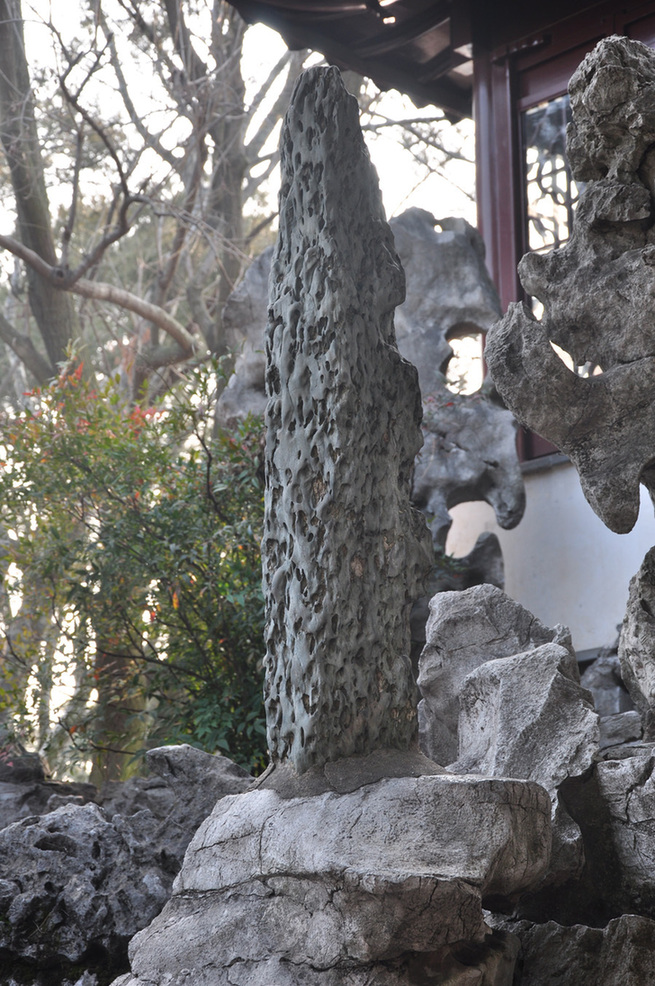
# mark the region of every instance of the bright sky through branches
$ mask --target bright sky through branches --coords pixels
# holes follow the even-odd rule
[[[449,216],[460,216],[476,224],[475,206],[470,197],[474,188],[474,165],[455,161],[448,163],[444,174],[434,172],[426,178],[426,170],[417,166],[410,153],[399,142],[397,133],[387,128],[376,135],[365,134],[370,153],[379,175],[385,207],[389,217],[411,206],[425,208],[439,218]],[[28,56],[44,66],[53,61],[53,37],[43,22],[52,18],[58,30],[64,31],[66,39],[72,37],[86,7],[82,0],[22,0]],[[247,33],[244,47],[243,70],[248,97],[252,97],[285,50],[284,42],[277,33],[262,25],[255,25]],[[379,109],[385,116],[398,119],[413,119],[430,116],[434,111],[429,107],[418,111],[409,98],[392,90],[383,96]],[[473,158],[474,131],[472,121],[465,121],[457,127],[464,138],[464,150],[468,157]],[[140,77],[137,86],[144,91],[144,80]],[[263,110],[274,101],[271,97],[263,105]],[[129,80],[129,65],[125,72]],[[61,19],[64,6],[66,17]],[[456,143],[461,141],[458,133]]]

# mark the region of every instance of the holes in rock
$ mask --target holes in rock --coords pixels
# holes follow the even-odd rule
[[[479,390],[483,382],[482,333],[478,327],[467,323],[462,323],[456,325],[449,330],[446,337],[453,352],[445,367],[446,385],[451,392],[458,394],[472,394]]]
[[[72,855],[77,855],[77,845],[75,840],[62,833],[53,832],[52,834],[42,836],[35,844],[35,847],[44,851],[54,851],[66,853]]]
[[[592,361],[588,361],[583,364],[576,365],[572,356],[567,351],[551,340],[549,340],[552,349],[558,357],[570,371],[581,377],[586,378],[601,375],[603,371],[600,365]]]

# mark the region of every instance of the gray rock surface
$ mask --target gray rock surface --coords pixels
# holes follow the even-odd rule
[[[525,493],[515,445],[516,429],[512,415],[489,398],[486,391],[466,396],[453,394],[446,386],[442,371],[453,354],[447,339],[454,334],[485,333],[500,315],[500,303],[484,263],[484,247],[479,233],[462,219],[437,219],[423,209],[411,208],[389,222],[406,279],[405,299],[395,310],[397,346],[401,354],[417,366],[424,405],[424,447],[416,461],[413,483],[413,501],[429,515],[434,547],[443,550],[450,523],[449,508],[470,500],[486,500],[494,508],[499,526],[510,529],[520,521],[525,508]],[[219,421],[229,427],[250,413],[261,414],[265,408],[265,330],[268,301],[268,276],[272,255],[272,247],[256,258],[226,304],[223,317],[232,345],[239,351],[234,372],[218,403]],[[498,584],[498,564],[493,564],[480,580]]]
[[[622,533],[632,530],[638,514],[640,481],[653,491],[655,475],[651,467],[655,439],[655,423],[651,411],[655,372],[655,330],[644,314],[655,305],[655,232],[651,220],[655,171],[652,95],[655,90],[655,52],[639,42],[614,36],[601,41],[575,72],[569,87],[573,120],[569,132],[569,156],[574,178],[590,182],[581,194],[568,244],[550,253],[525,255],[518,269],[525,291],[543,303],[544,313],[538,322],[522,304],[511,305],[504,319],[490,330],[485,355],[496,386],[508,406],[519,419],[567,453],[578,469],[582,489],[596,513],[611,530]],[[588,363],[604,372],[585,377],[569,370],[551,347],[551,340],[571,356],[575,367]]]
[[[420,408],[415,372],[394,347],[393,309],[402,296],[402,278],[357,123],[356,103],[346,92],[336,69],[312,69],[298,79],[283,129],[280,237],[271,277],[272,301],[268,342],[267,493],[263,562],[268,618],[266,696],[272,764],[253,790],[221,801],[193,838],[167,908],[130,946],[131,973],[120,986],[367,986],[403,986],[437,978],[458,986],[473,982],[511,986],[516,941],[489,934],[481,910],[483,897],[508,903],[540,882],[549,865],[551,839],[550,800],[544,788],[526,781],[448,776],[418,752],[409,661],[409,606],[431,546],[428,532],[409,508],[409,474],[418,443]]]
[[[479,232],[463,219],[451,218],[437,219],[430,213],[420,208],[410,208],[390,221],[396,248],[406,274],[407,292],[405,300],[396,311],[396,332],[399,348],[403,355],[417,366],[421,390],[424,396],[442,390],[444,371],[453,352],[447,340],[457,335],[484,334],[502,313],[497,292],[486,268],[484,245]]]
[[[418,683],[422,697],[419,707],[420,743],[425,754],[444,766],[455,761],[459,753],[458,735],[459,697],[464,681],[468,674],[487,661],[519,654],[553,641],[564,645],[570,652],[570,677],[575,678],[577,670],[567,631],[563,627],[549,628],[496,587],[482,584],[460,592],[446,592],[435,596],[430,603],[430,615],[426,629],[426,645],[420,659]]]
[[[431,566],[430,540],[422,515],[409,505],[411,467],[421,444],[421,405],[415,368],[401,357],[395,342],[393,313],[404,296],[404,277],[383,212],[377,180],[359,129],[357,101],[346,92],[337,69],[304,74],[296,85],[282,133],[279,235],[271,273],[271,302],[267,346],[267,488],[262,557],[266,610],[265,698],[269,747],[273,762],[290,761],[299,774],[317,764],[383,747],[408,748],[417,741],[416,696],[410,661],[409,611]]]
[[[412,491],[413,502],[427,514],[435,548],[444,550],[448,531],[452,522],[448,510],[461,503],[479,500],[487,501],[494,509],[498,525],[505,529],[513,529],[522,518],[525,507],[525,492],[516,450],[516,426],[511,413],[495,404],[482,392],[470,395],[457,395],[436,383],[426,397],[424,391],[423,447],[416,461]]]
[[[449,768],[451,772],[501,777],[513,777],[536,781],[548,791],[552,802],[553,850],[549,880],[559,882],[580,875],[584,861],[582,834],[560,801],[559,788],[565,780],[581,776],[591,767],[599,744],[599,722],[589,693],[584,691],[571,673],[571,653],[558,643],[546,643],[528,652],[485,662],[469,674],[463,682],[460,695],[459,734],[459,758]]]
[[[484,246],[480,233],[464,220],[453,218],[437,219],[424,209],[411,208],[389,221],[406,280],[405,299],[396,307],[395,320],[397,345],[402,355],[417,366],[421,390],[424,395],[443,392],[443,374],[453,354],[447,339],[455,335],[484,334],[501,314],[499,299],[484,262]],[[269,299],[268,281],[273,252],[271,246],[255,258],[241,281],[229,297],[223,312],[223,320],[229,345],[238,352],[234,373],[220,398],[218,412],[221,423],[229,427],[250,413],[261,414],[265,411],[265,332]]]
[[[596,773],[601,802],[608,816],[611,849],[616,856],[620,870],[620,895],[618,903],[625,909],[633,909],[655,916],[655,776],[655,751],[652,747],[636,756],[619,760],[607,760],[597,764]]]
[[[63,783],[46,781],[20,782],[8,782],[0,782],[0,830],[21,819],[45,813],[66,803],[84,804],[95,799],[97,791],[93,785],[80,783]]]
[[[235,361],[234,370],[220,396],[217,406],[217,417],[223,427],[232,428],[250,414],[261,416],[265,412],[267,400],[265,385],[266,360],[265,339],[269,291],[268,286],[273,250],[270,246],[253,260],[242,279],[230,295],[224,307],[222,316],[227,345],[238,354]]]
[[[97,805],[67,805],[43,816],[24,819],[0,831],[0,947],[21,958],[50,963],[55,959],[77,962],[93,947],[104,949],[110,954],[124,946],[134,932],[143,927],[158,913],[170,894],[175,870],[166,871],[157,857],[156,820],[147,810],[126,819],[116,815],[110,822]]]
[[[644,718],[655,706],[655,548],[651,548],[646,555],[639,571],[630,582],[628,601],[619,639],[619,656],[622,678],[637,708]]]
[[[521,944],[517,981],[522,986],[644,986],[655,981],[655,921],[633,914],[627,914],[612,920],[603,928],[576,925],[564,927],[552,921],[540,924],[504,922],[503,926],[519,937]]]
[[[212,756],[187,745],[157,748],[146,754],[150,768],[160,774],[106,787],[100,795],[104,807],[91,803],[54,807],[54,802],[70,795],[51,792],[45,805],[42,789],[66,790],[66,785],[37,784],[37,796],[31,797],[35,784],[14,785],[0,784],[0,797],[4,788],[24,789],[21,810],[34,803],[44,812],[17,820],[0,832],[0,949],[6,949],[12,960],[50,964],[82,962],[89,951],[103,951],[115,961],[124,953],[129,939],[159,912],[170,894],[190,839],[221,797],[246,791],[254,781],[246,772],[223,756]],[[91,785],[79,785],[88,793],[95,793]]]
[[[283,799],[274,791],[259,790],[221,802],[194,838],[170,903],[154,923],[131,945],[132,975],[124,983],[208,986],[263,983],[333,986],[344,983],[409,984],[413,981],[402,968],[412,952],[415,966],[444,957],[444,948],[465,940],[478,945],[487,964],[489,942],[479,903],[484,895],[511,896],[538,881],[547,864],[550,836],[548,797],[537,785],[506,781],[441,776],[386,779],[342,795],[330,792],[309,798]],[[512,964],[507,955],[492,977],[482,981],[510,985]],[[452,983],[467,983],[464,973]]]
[[[643,726],[639,714],[636,710],[632,710],[600,718],[600,733],[599,750],[604,751],[617,746],[622,746],[627,743],[639,741],[643,735]]]
[[[580,684],[593,694],[595,709],[602,718],[634,710],[634,704],[624,684],[618,654],[603,654],[585,669],[581,675]]]

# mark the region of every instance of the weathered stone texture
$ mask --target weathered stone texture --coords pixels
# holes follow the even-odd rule
[[[483,241],[478,231],[463,219],[449,218],[436,220],[429,212],[418,208],[410,208],[390,221],[396,248],[407,277],[406,298],[396,311],[396,332],[399,348],[405,357],[417,366],[421,390],[424,396],[441,391],[443,384],[443,376],[452,353],[448,338],[458,334],[485,333],[502,313],[498,296],[485,265]]]
[[[655,436],[651,404],[655,377],[655,323],[643,314],[655,305],[655,233],[652,222],[655,158],[652,150],[654,129],[655,52],[638,42],[614,36],[603,41],[586,57],[570,81],[573,121],[569,133],[569,155],[574,176],[589,183],[580,198],[570,239],[563,248],[544,255],[528,254],[518,267],[524,289],[543,303],[545,312],[538,322],[522,304],[511,305],[504,319],[491,330],[485,355],[497,388],[516,417],[565,451],[577,467],[585,496],[605,524],[619,534],[633,528],[639,510],[639,482],[655,489],[651,467]],[[589,363],[604,372],[585,377],[569,370],[552,349],[551,341],[570,354],[576,367]]]
[[[157,822],[149,812],[143,811],[128,820],[116,815],[111,822],[95,804],[64,806],[44,816],[24,819],[0,831],[0,947],[19,957],[39,961],[67,960],[78,962],[92,946],[112,952],[124,946],[129,938],[155,916],[169,897],[175,871],[174,865],[167,872],[157,857],[155,837]]]
[[[581,675],[580,682],[583,687],[592,693],[596,710],[601,717],[607,717],[633,710],[635,705],[627,690],[623,681],[619,658],[617,654],[602,654],[592,664],[587,667]]]
[[[550,840],[549,801],[541,787],[518,782],[441,776],[386,779],[347,794],[328,793],[310,798],[283,799],[274,791],[257,791],[222,802],[196,835],[177,883],[173,900],[145,933],[137,936],[131,948],[133,978],[126,982],[208,986],[260,983],[329,986],[378,982],[396,986],[413,982],[402,965],[429,966],[440,955],[440,971],[448,971],[447,950],[465,941],[478,948],[488,972],[478,972],[478,982],[510,986],[512,961],[492,957],[479,903],[484,895],[512,896],[537,882],[547,866]],[[464,969],[454,983],[467,983]]]
[[[620,760],[608,760],[597,764],[596,771],[601,801],[608,814],[611,844],[620,866],[620,891],[619,902],[622,907],[642,911],[655,918],[655,754],[652,747],[640,755]]]
[[[512,414],[489,398],[486,389],[470,395],[455,395],[446,386],[442,372],[453,354],[448,339],[453,333],[485,333],[500,315],[500,303],[484,263],[484,247],[479,233],[462,219],[437,219],[423,209],[411,208],[389,222],[406,279],[405,299],[395,311],[397,345],[401,354],[417,366],[424,405],[423,432],[425,443],[415,463],[411,500],[429,516],[434,547],[443,550],[451,520],[448,509],[468,500],[486,500],[494,508],[499,526],[509,529],[519,523],[525,508],[524,486],[515,448],[516,428]],[[218,415],[223,425],[230,426],[250,413],[263,414],[266,405],[264,339],[268,298],[268,278],[273,248],[269,248],[256,258],[226,304],[222,317],[231,343],[238,352],[234,372],[218,403]],[[495,558],[482,577],[470,577],[469,585],[483,581],[503,585]]]
[[[526,653],[485,662],[466,677],[460,694],[459,735],[459,759],[448,768],[453,772],[528,779],[543,785],[552,801],[553,849],[549,880],[560,882],[580,874],[584,863],[584,852],[580,830],[570,817],[560,799],[559,788],[565,780],[581,776],[592,766],[599,743],[599,722],[590,694],[584,691],[571,673],[571,652],[557,643],[546,643]]]
[[[237,353],[233,372],[218,401],[217,416],[223,426],[229,428],[246,418],[248,414],[263,415],[266,408],[265,374],[266,368],[265,337],[269,291],[268,287],[273,247],[269,247],[253,260],[242,279],[230,295],[223,310],[222,319],[226,334],[226,344]]]
[[[470,395],[455,395],[442,384],[425,394],[423,427],[424,445],[415,465],[412,493],[413,502],[427,514],[435,548],[443,550],[452,521],[448,510],[461,503],[483,499],[493,507],[499,527],[513,529],[522,518],[525,507],[525,491],[516,451],[516,426],[511,413],[495,404],[482,392]]]
[[[26,963],[21,975],[29,977],[30,962],[47,967],[64,963],[58,973],[52,972],[42,986],[65,986],[67,963],[78,963],[93,954],[90,964],[97,969],[104,951],[115,964],[124,958],[128,940],[159,912],[171,894],[173,882],[193,834],[221,797],[246,791],[254,781],[246,772],[223,756],[212,756],[184,744],[151,750],[146,756],[151,769],[160,774],[109,785],[98,795],[102,808],[93,803],[80,804],[82,795],[96,794],[92,785],[71,785],[40,783],[15,784],[0,784],[0,799],[4,788],[13,789],[4,806],[16,808],[15,820],[0,832],[0,947],[13,964]],[[24,809],[32,805],[40,810],[23,819]],[[0,983],[4,984],[0,961]]]
[[[521,953],[516,981],[522,986],[642,986],[655,981],[655,921],[632,914],[627,914],[610,921],[605,928],[587,927],[583,925],[564,927],[552,921],[542,924],[508,922],[502,926],[510,929],[521,940]]]
[[[446,765],[456,760],[459,753],[458,735],[459,699],[463,684],[468,674],[487,661],[519,654],[550,642],[564,644],[568,651],[572,645],[564,627],[548,628],[530,613],[494,586],[480,585],[461,592],[440,593],[432,599],[426,631],[426,645],[420,659],[418,682],[422,697],[419,709],[421,745],[425,753],[438,763]],[[571,676],[575,676],[575,658],[570,650],[569,666]]]
[[[651,548],[646,555],[639,571],[630,582],[628,602],[619,640],[619,656],[622,678],[639,712],[645,717],[655,706],[655,548]]]
[[[271,274],[271,312],[268,336],[267,481],[263,565],[267,612],[266,701],[269,745],[273,761],[290,760],[299,773],[318,763],[383,747],[407,748],[416,742],[416,701],[410,663],[409,610],[430,567],[429,540],[423,517],[409,505],[411,467],[421,443],[421,407],[415,368],[401,357],[394,341],[393,312],[404,296],[404,277],[383,212],[377,182],[358,124],[356,100],[347,94],[336,69],[308,71],[297,83],[281,136],[282,178],[279,238]]]

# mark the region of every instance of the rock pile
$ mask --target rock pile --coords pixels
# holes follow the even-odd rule
[[[281,136],[283,176],[279,238],[272,269],[267,378],[268,393],[267,490],[263,562],[268,624],[265,692],[271,766],[252,792],[223,800],[197,832],[164,912],[131,943],[131,971],[119,986],[366,986],[405,986],[449,973],[449,983],[508,983],[515,957],[516,939],[486,927],[481,904],[494,900],[509,906],[548,872],[551,837],[551,804],[547,792],[532,781],[450,775],[418,752],[416,702],[410,662],[409,610],[431,556],[430,532],[409,503],[410,470],[420,443],[420,401],[416,372],[397,350],[392,313],[404,295],[402,274],[358,125],[356,102],[346,92],[336,69],[312,69],[298,81]]]
[[[568,152],[574,178],[585,183],[567,245],[548,254],[524,256],[518,270],[525,290],[544,304],[543,316],[537,321],[525,305],[514,305],[489,334],[486,356],[498,390],[519,419],[565,450],[576,466],[586,498],[610,530],[628,532],[637,518],[640,482],[654,493],[652,396],[655,370],[655,338],[652,315],[655,286],[653,272],[655,187],[653,162],[655,53],[644,45],[618,36],[602,40],[575,72],[569,87],[573,120],[568,132]],[[652,849],[655,822],[653,716],[655,693],[652,604],[655,600],[653,550],[633,580],[617,656],[606,656],[584,672],[583,682],[594,691],[601,714],[599,749],[583,773],[586,757],[564,764],[568,775],[557,784],[558,797],[580,829],[586,860],[583,871],[555,891],[545,887],[522,901],[514,916],[538,923],[507,921],[498,926],[513,929],[522,941],[518,982],[535,986],[565,983],[635,984],[652,981],[655,967],[655,859]],[[567,367],[550,343],[569,354],[574,371]],[[463,705],[474,696],[473,682]],[[467,743],[462,724],[459,738]],[[484,757],[485,769],[494,758]]]
[[[221,797],[247,790],[253,779],[233,762],[183,745],[152,750],[147,756],[153,776],[113,785],[97,795],[91,785],[57,785],[24,777],[23,783],[0,781],[0,797],[7,811],[12,803],[18,819],[0,829],[0,984],[12,986],[10,972],[22,983],[50,986],[78,983],[79,975],[71,979],[73,967],[88,966],[86,981],[83,976],[78,986],[96,986],[95,969],[108,973],[125,965],[127,942],[157,915],[168,899],[191,837]],[[26,817],[25,806],[39,809]],[[23,799],[15,793],[23,787]]]
[[[580,673],[568,632],[545,626],[490,584],[433,598],[419,673],[422,698],[417,719],[409,653],[408,611],[429,553],[430,537],[409,505],[410,468],[420,439],[416,374],[396,349],[392,311],[402,296],[402,275],[357,127],[356,110],[334,70],[313,69],[298,81],[283,133],[284,181],[268,344],[268,490],[264,563],[268,613],[267,710],[272,766],[256,783],[219,757],[209,770],[196,751],[155,751],[153,764],[176,792],[173,805],[157,783],[138,782],[131,793],[113,792],[102,811],[96,804],[63,804],[39,818],[25,817],[0,832],[0,945],[33,962],[73,961],[94,948],[109,953],[136,922],[143,926],[173,885],[171,900],[130,945],[131,968],[114,986],[416,986],[428,982],[470,986],[641,986],[655,979],[655,774],[653,621],[655,557],[651,551],[632,584],[617,654],[605,653]],[[641,308],[651,290],[655,56],[639,43],[615,38],[602,42],[572,78],[572,158],[579,178],[588,181],[569,246],[522,263],[523,282],[546,306],[541,323],[516,306],[492,333],[490,359],[499,389],[521,418],[563,446],[576,462],[589,500],[612,529],[627,529],[635,518],[635,483],[651,483],[650,375],[655,354]],[[549,344],[551,340],[604,372],[585,377],[566,369]],[[194,835],[184,858],[184,823],[205,813],[221,798]],[[602,280],[600,315],[584,301]],[[96,974],[85,974],[74,986],[99,986]],[[639,300],[622,321],[625,297]],[[139,863],[129,886],[123,874]],[[44,951],[43,928],[54,944]]]

